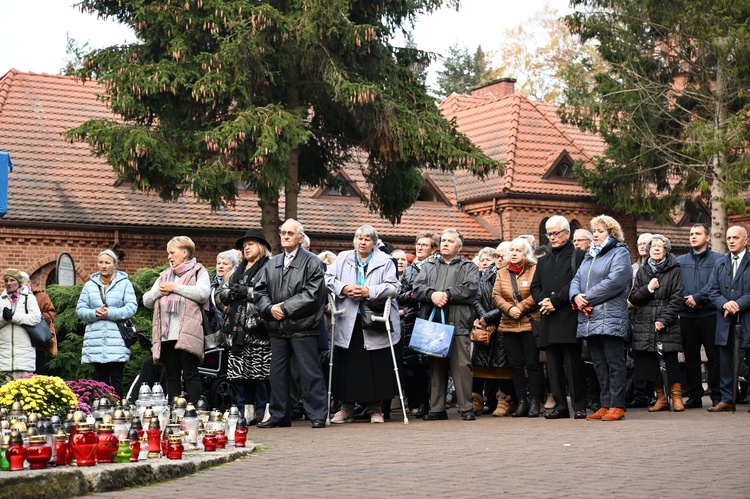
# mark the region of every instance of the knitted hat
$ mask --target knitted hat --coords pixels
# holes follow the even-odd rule
[[[19,284],[23,284],[24,280],[20,272],[20,271],[10,268],[4,272],[3,277],[9,276],[16,280]]]

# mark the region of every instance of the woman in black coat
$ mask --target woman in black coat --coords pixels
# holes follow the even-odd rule
[[[658,400],[649,410],[650,412],[666,410],[669,406],[666,400],[659,362],[656,345],[657,341],[661,341],[664,354],[671,397],[674,411],[684,411],[679,377],[678,352],[682,350],[682,341],[679,323],[679,313],[685,300],[680,266],[676,258],[670,253],[671,247],[669,239],[656,233],[647,244],[648,259],[637,272],[629,299],[630,303],[637,307],[633,327],[634,376],[636,380],[653,381]]]

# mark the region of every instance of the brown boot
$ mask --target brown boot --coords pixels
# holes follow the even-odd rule
[[[647,410],[650,412],[655,412],[667,410],[669,409],[669,405],[667,402],[662,384],[660,383],[654,382],[653,386],[655,391],[657,395],[657,399],[655,403],[652,407]]]
[[[487,399],[481,394],[474,392],[472,395],[472,410],[476,416],[481,416],[484,405]]]
[[[680,383],[674,383],[670,385],[670,389],[672,404],[673,411],[677,412],[681,412],[685,409],[682,396],[682,392]]]

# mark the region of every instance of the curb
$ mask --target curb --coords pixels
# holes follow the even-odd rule
[[[183,453],[183,460],[173,461],[165,459],[144,460],[138,463],[108,464],[91,467],[65,467],[42,470],[30,470],[0,473],[0,499],[24,499],[63,498],[124,489],[174,479],[195,473],[204,469],[233,461],[251,455],[256,449],[256,445],[248,442],[248,447],[219,450],[212,453]]]

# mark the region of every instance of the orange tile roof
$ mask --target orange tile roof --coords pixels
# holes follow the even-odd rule
[[[91,155],[87,143],[67,143],[59,134],[89,119],[114,117],[105,104],[96,99],[105,89],[95,82],[82,83],[66,76],[17,72],[13,69],[0,78],[0,149],[11,154],[14,170],[10,177],[9,210],[3,220],[16,223],[76,224],[143,228],[150,227],[191,228],[240,231],[260,224],[260,214],[255,193],[242,191],[234,208],[212,212],[209,206],[188,195],[175,202],[164,203],[155,193],[133,192],[127,185],[115,186],[115,174],[105,160]],[[300,194],[298,218],[311,234],[350,237],[361,223],[373,225],[387,238],[412,238],[415,233],[426,228],[440,229],[449,226],[456,227],[467,239],[479,242],[497,241],[496,233],[477,219],[442,203],[416,203],[403,217],[401,223],[395,226],[373,214],[358,200],[313,199],[314,189],[303,189]],[[436,181],[449,199],[455,200],[449,173],[435,172]],[[346,172],[363,187],[362,175],[355,163]]]
[[[475,96],[463,94],[453,94],[440,103],[440,108],[446,117],[456,119],[459,130],[465,134],[490,157],[506,164],[504,175],[493,174],[483,181],[477,179],[466,172],[456,173],[456,180],[459,200],[463,202],[493,197],[502,192],[580,196],[588,195],[577,183],[541,179],[563,151],[567,151],[573,161],[581,159],[589,163],[593,156],[602,154],[605,146],[599,137],[584,133],[574,127],[563,125],[557,115],[557,106],[533,101],[518,93],[511,93],[500,97],[489,95]]]

